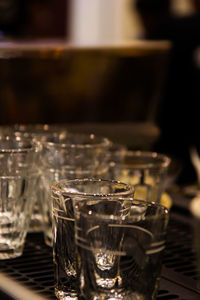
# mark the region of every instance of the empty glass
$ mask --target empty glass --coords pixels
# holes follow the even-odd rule
[[[39,142],[41,138],[45,138],[48,136],[53,137],[57,136],[60,138],[66,135],[67,131],[64,126],[44,124],[34,124],[15,124],[11,126],[0,126],[0,134],[3,135],[8,134],[12,134],[16,136],[20,136],[29,138],[35,140],[35,139]],[[29,232],[44,231],[44,225],[43,204],[42,206],[44,195],[44,191],[43,184],[41,178],[41,174],[40,167],[41,163],[40,161],[40,157],[38,154],[38,158],[35,162],[36,173],[38,174],[37,179],[37,183],[35,188],[33,191],[34,195],[33,196],[35,200],[34,202],[34,206],[29,227]]]
[[[50,246],[52,246],[52,219],[51,214],[50,187],[51,183],[61,179],[69,179],[94,177],[103,178],[108,174],[108,158],[107,154],[111,143],[107,138],[102,137],[98,137],[92,134],[68,134],[65,136],[47,136],[40,139],[42,146],[42,150],[40,154],[40,167],[42,179],[42,183],[44,188],[44,195],[43,206],[45,221],[44,219],[45,230],[44,228],[45,243]]]
[[[77,272],[79,280],[80,296],[87,300],[100,299],[106,299],[135,300],[139,299],[146,300],[155,300],[158,288],[162,262],[162,257],[165,246],[166,232],[168,221],[168,211],[164,206],[146,201],[133,199],[115,198],[106,197],[100,201],[95,201],[91,199],[87,199],[83,201],[76,198],[74,202],[75,220],[75,242],[77,246],[78,256]]]
[[[38,145],[34,143],[29,139],[12,136],[0,137],[0,259],[4,259],[13,258],[21,255],[23,250],[24,243],[29,224],[30,219],[32,212],[33,202],[34,204],[33,193],[37,177],[35,169],[35,161],[38,148]]]
[[[121,163],[117,163],[112,167],[111,178],[116,179],[129,184],[133,185],[135,189],[135,198],[156,202],[160,202],[162,193],[164,192],[165,186],[165,181],[168,167],[170,163],[170,158],[165,155],[154,152],[136,151],[126,151],[126,154],[124,156],[124,161]]]
[[[124,197],[124,198],[132,196],[134,192],[132,187],[121,182],[98,179],[77,179],[75,180],[63,180],[53,183],[51,187],[53,204],[53,259],[55,266],[55,294],[60,299],[77,299],[78,282],[76,269],[77,265],[75,244],[74,239],[74,215],[73,202],[77,200],[85,201],[88,200],[92,203],[97,203],[108,198],[120,197]]]

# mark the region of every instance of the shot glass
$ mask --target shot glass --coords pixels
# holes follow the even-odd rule
[[[55,181],[63,179],[70,179],[94,177],[102,178],[106,177],[108,170],[108,158],[107,153],[111,143],[107,138],[102,137],[98,137],[92,134],[68,134],[64,137],[56,136],[49,136],[41,138],[42,149],[40,157],[40,168],[42,180],[42,184],[44,188],[43,210],[44,212],[44,233],[45,243],[50,246],[52,246],[52,208],[50,198],[50,185]]]
[[[89,300],[96,299],[111,299],[130,300],[134,299],[151,300],[155,300],[158,288],[162,262],[163,251],[165,247],[166,233],[168,221],[168,209],[161,205],[142,200],[106,197],[103,201],[93,201],[90,199],[83,201],[75,200],[74,215],[75,213],[75,242],[77,246],[78,257],[77,270],[77,276],[79,279],[79,291],[81,299],[85,299]]]
[[[38,147],[38,145],[34,143],[29,139],[12,136],[0,137],[0,259],[7,259],[16,257],[21,255],[23,251],[24,243],[28,228],[32,212],[32,209],[34,201],[32,193],[35,187],[36,180],[35,163]]]
[[[135,190],[135,198],[143,200],[147,200],[151,202],[156,202],[160,203],[161,197],[165,190],[165,181],[168,167],[170,163],[170,158],[165,155],[158,153],[154,152],[136,151],[126,151],[123,162],[115,164],[112,168],[111,179],[115,179],[133,185]]]
[[[58,181],[52,184],[51,189],[53,205],[53,259],[55,266],[55,293],[58,299],[78,299],[78,292],[77,263],[76,250],[74,238],[74,211],[73,202],[77,200],[83,201],[88,200],[93,203],[98,203],[108,198],[120,197],[124,197],[124,198],[133,196],[134,192],[133,187],[119,182],[100,179],[77,179],[75,180],[64,180]]]

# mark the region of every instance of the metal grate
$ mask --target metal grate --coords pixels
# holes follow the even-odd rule
[[[15,259],[10,260],[6,260],[0,261],[0,270],[8,275],[12,278],[22,283],[26,286],[42,295],[44,295],[51,299],[55,299],[54,292],[54,272],[52,258],[52,249],[44,244],[43,233],[38,233],[36,234],[28,234],[24,251],[23,256]]]
[[[160,300],[171,300],[175,299],[180,300],[194,300],[200,299],[200,291],[199,287],[200,277],[197,266],[198,256],[194,246],[194,240],[193,227],[189,224],[179,221],[172,215],[169,227],[167,243],[167,247],[165,253],[160,288],[157,299]],[[54,292],[54,272],[52,258],[52,249],[45,245],[42,232],[35,234],[28,234],[23,256],[15,259],[0,261],[0,271],[4,272],[12,278],[22,283],[29,288],[50,299],[55,299]]]

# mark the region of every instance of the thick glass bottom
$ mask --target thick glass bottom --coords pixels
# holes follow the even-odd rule
[[[10,259],[18,257],[22,255],[23,251],[23,246],[20,245],[20,246],[14,249],[12,248],[10,248],[9,250],[8,245],[2,244],[0,242],[0,260]]]
[[[78,298],[77,293],[73,292],[67,292],[60,290],[59,290],[55,288],[55,294],[58,299],[63,300],[78,300]]]

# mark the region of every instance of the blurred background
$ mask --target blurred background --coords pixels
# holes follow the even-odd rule
[[[68,0],[0,0],[0,125],[11,125],[17,123],[55,123],[66,124],[70,130],[89,131],[107,135],[117,142],[126,144],[129,148],[160,151],[171,156],[180,163],[182,171],[178,179],[179,184],[193,183],[197,178],[190,160],[190,147],[194,145],[198,149],[200,148],[199,133],[200,61],[200,1],[196,0]]]

